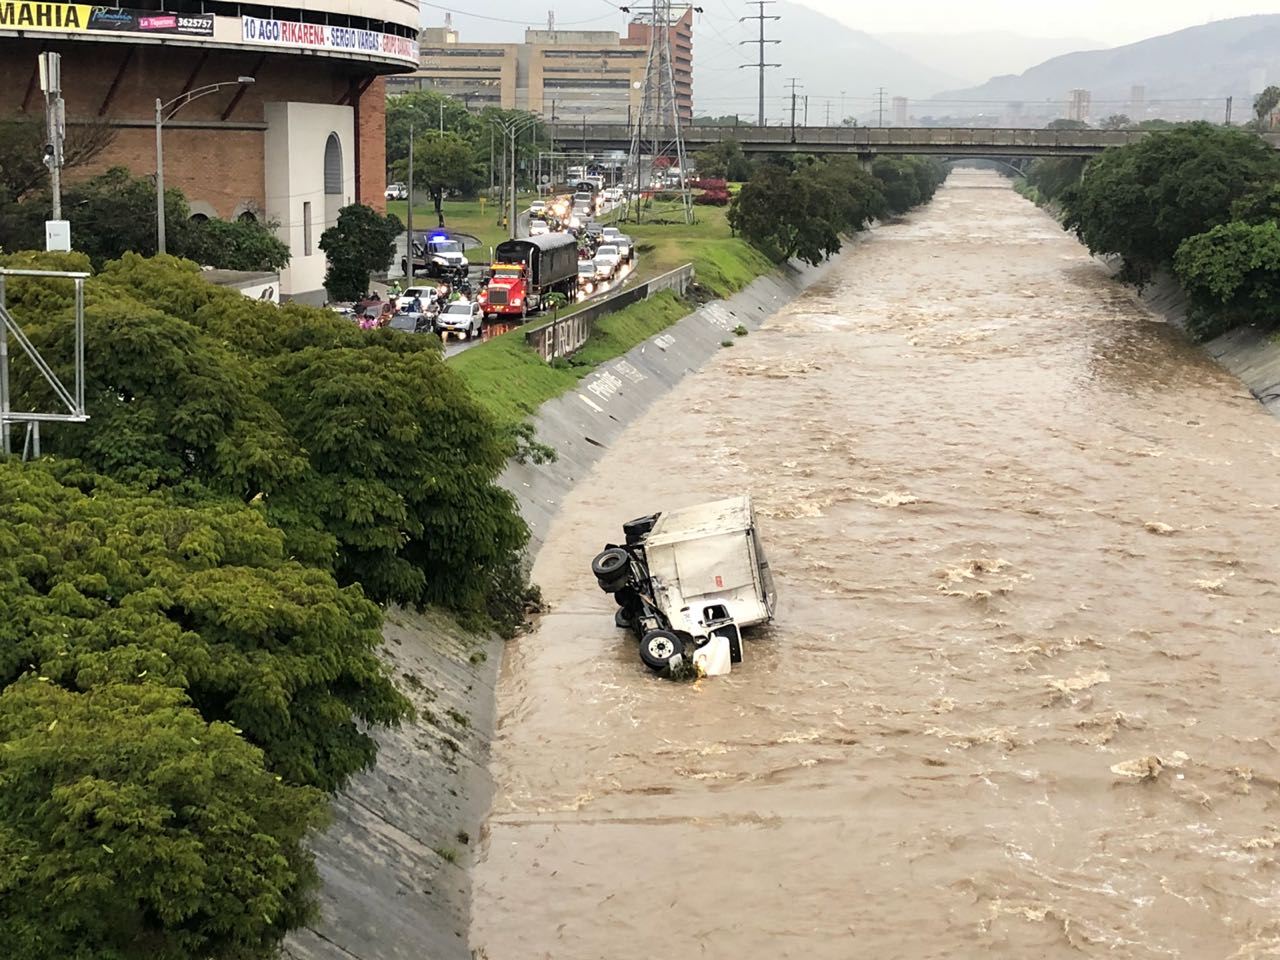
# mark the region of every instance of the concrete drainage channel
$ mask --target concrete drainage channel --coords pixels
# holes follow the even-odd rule
[[[401,689],[413,701],[417,717],[400,729],[378,733],[380,752],[376,768],[355,778],[333,802],[333,826],[313,844],[322,883],[319,921],[287,938],[283,956],[303,960],[469,960],[470,884],[469,867],[494,790],[487,766],[495,722],[495,694],[503,641],[469,635],[441,615],[388,609],[383,652]],[[541,466],[511,464],[500,480],[517,498],[531,531],[531,552],[539,550],[566,491],[585,477],[631,421],[643,415],[651,404],[720,349],[739,324],[752,331],[821,276],[829,264],[820,267],[790,266],[757,280],[728,300],[712,302],[584,378],[576,389],[543,405],[535,419],[539,439],[557,449],[558,462]]]

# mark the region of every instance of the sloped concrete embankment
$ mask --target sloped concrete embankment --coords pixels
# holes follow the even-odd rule
[[[1280,417],[1280,343],[1271,332],[1264,332],[1253,325],[1236,329],[1203,344],[1204,349],[1227,370],[1238,378],[1273,416]],[[1185,330],[1188,306],[1185,292],[1173,277],[1161,274],[1157,281],[1144,289],[1140,297],[1149,309]]]
[[[441,614],[392,610],[387,613],[385,655],[401,690],[412,699],[418,717],[396,730],[378,732],[379,758],[375,769],[356,777],[333,803],[333,826],[313,845],[323,882],[318,922],[288,938],[284,956],[300,960],[467,960],[470,898],[469,861],[494,791],[487,764],[495,723],[495,690],[502,649],[501,639],[472,636]],[[539,438],[557,449],[559,461],[541,466],[512,464],[500,481],[516,496],[531,530],[531,551],[537,552],[566,491],[582,478],[628,424],[681,379],[697,370],[741,324],[751,331],[820,276],[825,267],[791,266],[759,279],[728,300],[707,303],[662,333],[596,370],[573,391],[544,405],[535,420]]]

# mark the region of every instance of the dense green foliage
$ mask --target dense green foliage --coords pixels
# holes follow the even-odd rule
[[[157,252],[156,195],[152,177],[134,177],[124,167],[114,167],[99,175],[70,185],[63,190],[63,216],[70,221],[73,249],[86,253],[95,269],[130,252],[151,256]],[[288,246],[276,237],[272,225],[254,221],[193,220],[186,199],[178,189],[165,189],[166,246],[169,253],[218,268],[253,271],[276,270],[288,264],[290,257]],[[0,208],[0,249],[39,249],[44,247],[44,222],[49,214],[48,194],[40,193]]]
[[[477,159],[474,145],[457,134],[416,130],[414,138],[413,182],[415,194],[422,189],[431,196],[439,227],[446,226],[443,201],[446,191],[466,195],[474,193],[482,180],[482,169]],[[408,182],[408,157],[392,164],[392,174],[399,180]]]
[[[1134,144],[1107,152],[1091,161],[1081,182],[1062,196],[1067,213],[1066,226],[1076,231],[1092,252],[1118,255],[1123,258],[1125,278],[1145,283],[1157,267],[1171,262],[1181,242],[1230,220],[1233,203],[1280,178],[1280,155],[1251,133],[1200,123],[1153,134]]]
[[[302,841],[325,820],[323,793],[282,783],[264,764],[263,755],[226,722],[208,722],[189,706],[179,689],[145,679],[102,683],[83,693],[29,675],[0,692],[0,932],[7,956],[29,960],[252,960],[273,957],[285,932],[308,919],[316,874]]]
[[[339,301],[354,301],[364,296],[369,289],[370,274],[387,270],[394,258],[396,240],[405,228],[395,215],[381,215],[368,206],[357,203],[341,208],[335,225],[324,231],[320,238],[319,247],[326,255],[328,263],[324,284],[331,297]]]
[[[777,261],[794,257],[815,265],[841,249],[841,234],[862,231],[874,219],[901,214],[931,198],[948,173],[944,165],[919,157],[887,157],[876,160],[870,173],[851,158],[760,164],[749,182],[744,185],[729,210],[728,221],[736,232]]]
[[[730,137],[717,142],[694,154],[695,168],[700,178],[715,178],[735,182],[743,182],[749,180],[752,175],[754,167],[743,151],[737,140]]]
[[[1211,338],[1241,323],[1258,322],[1273,326],[1280,321],[1280,223],[1273,219],[1259,224],[1236,221],[1214,227],[1206,233],[1184,240],[1174,260],[1176,273],[1191,299],[1192,307],[1189,320],[1193,332],[1202,338]]]
[[[499,430],[440,358],[438,340],[385,330],[361,331],[328,310],[255,302],[207,283],[193,266],[174,259],[126,256],[86,283],[86,331],[95,348],[88,353],[86,397],[93,416],[87,423],[46,432],[46,451],[83,460],[90,468],[150,489],[173,488],[196,495],[230,496],[241,502],[261,499],[270,520],[285,531],[288,554],[332,572],[344,584],[359,583],[378,602],[440,602],[462,612],[481,613],[492,572],[510,568],[506,558],[522,549],[525,531],[512,498],[494,484],[516,442],[510,432]],[[47,357],[65,371],[71,356],[69,283],[13,279],[9,286],[11,308]],[[15,365],[15,399],[27,408],[51,405],[53,399],[28,366]],[[83,257],[39,255],[21,260],[84,267]]]

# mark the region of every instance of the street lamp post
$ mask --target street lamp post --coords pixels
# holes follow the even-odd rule
[[[536,126],[542,119],[538,114],[528,114],[523,116],[510,118],[494,118],[493,122],[501,128],[506,138],[510,153],[509,166],[509,196],[508,217],[509,237],[513,240],[516,236],[516,152],[518,135],[526,129]]]
[[[177,111],[190,102],[226,86],[245,85],[255,83],[255,77],[242,76],[233,81],[226,81],[208,84],[179,95],[167,102],[162,102],[160,98],[156,98],[155,107],[156,167],[157,225],[157,247],[159,255],[166,253],[166,225],[165,220],[162,129],[163,123],[172,118]],[[167,117],[164,111],[169,111]]]

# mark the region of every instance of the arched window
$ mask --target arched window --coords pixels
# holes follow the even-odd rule
[[[341,141],[335,132],[331,132],[327,139],[325,147],[323,174],[325,200],[324,205],[324,224],[325,228],[336,224],[338,213],[342,205],[343,189],[343,170]]]
[[[190,215],[189,219],[190,222],[200,224],[208,222],[209,218],[206,214],[197,212]]]
[[[237,220],[241,222],[250,223],[256,222],[257,218],[253,212],[246,210],[239,214]]]

